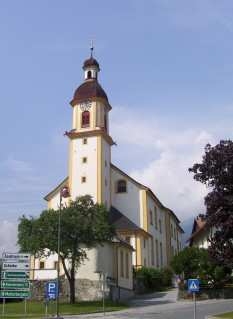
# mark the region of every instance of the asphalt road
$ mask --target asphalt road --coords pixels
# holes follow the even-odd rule
[[[103,317],[106,319],[112,319],[117,318],[122,319],[131,318],[138,319],[136,318],[151,319],[190,319],[194,318],[194,305],[193,301],[177,301],[177,289],[173,289],[173,290],[166,293],[159,293],[149,294],[141,296],[136,296],[132,299],[126,300],[126,302],[130,303],[131,307],[125,310],[117,312],[106,312],[104,317],[103,313],[82,315],[69,315],[61,316],[65,319],[76,319],[99,318]],[[233,311],[233,299],[226,300],[216,300],[196,301],[196,319],[203,319],[207,316],[215,314],[229,311]]]

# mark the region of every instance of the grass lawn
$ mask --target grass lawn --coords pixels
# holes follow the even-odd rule
[[[226,318],[233,319],[233,312],[226,312],[228,313],[216,314],[218,315],[213,315],[213,317],[220,318]]]
[[[32,302],[26,301],[26,317],[24,313],[25,305],[25,301],[18,301],[10,302],[6,301],[5,306],[4,312],[4,316],[2,315],[3,311],[3,304],[0,304],[0,318],[5,318],[10,319],[15,318],[23,318],[27,317],[28,319],[31,318],[30,315],[33,315],[33,319],[41,317],[39,316],[45,317],[46,311],[46,307],[43,302]],[[66,314],[74,314],[95,312],[99,312],[103,311],[103,301],[79,301],[72,305],[68,302],[60,301],[59,304],[59,315]],[[105,311],[110,311],[108,310],[115,311],[122,310],[128,308],[128,305],[125,303],[119,302],[119,306],[117,308],[115,301],[105,301]],[[49,305],[47,308],[47,312],[48,318],[50,314],[55,315],[56,311],[56,301],[52,301],[51,310]]]

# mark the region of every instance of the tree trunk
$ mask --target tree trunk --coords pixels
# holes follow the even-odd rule
[[[70,283],[70,303],[73,304],[75,303],[75,265],[74,260],[72,260],[70,274],[69,285]]]
[[[69,282],[70,288],[70,304],[74,304],[75,302],[75,278],[70,278]]]
[[[75,265],[73,261],[71,266],[70,273],[69,272],[67,269],[65,262],[65,261],[66,260],[61,257],[64,270],[66,275],[69,282],[70,290],[70,304],[74,304],[75,302]]]

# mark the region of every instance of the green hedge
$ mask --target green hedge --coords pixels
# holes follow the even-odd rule
[[[145,286],[147,290],[150,289],[157,289],[166,286],[171,286],[173,275],[173,271],[168,268],[157,269],[151,268],[143,267],[141,268],[136,270],[135,273],[136,277],[141,278],[142,278]]]

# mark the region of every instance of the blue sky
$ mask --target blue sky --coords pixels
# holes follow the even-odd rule
[[[47,206],[43,198],[68,176],[68,163],[69,141],[62,133],[71,129],[72,108],[69,104],[76,89],[84,81],[83,63],[90,55],[90,39],[94,37],[94,56],[100,64],[99,82],[107,93],[112,109],[110,116],[110,134],[117,145],[112,147],[112,163],[146,186],[150,187],[164,205],[172,209],[182,222],[205,211],[203,199],[208,190],[201,184],[194,181],[187,168],[200,161],[207,143],[216,144],[222,139],[232,139],[233,89],[233,57],[233,2],[229,0],[117,0],[57,1],[53,0],[29,1],[0,1],[0,81],[1,99],[0,172],[1,176],[0,215],[0,251],[15,251],[18,218],[23,214],[38,216]]]

